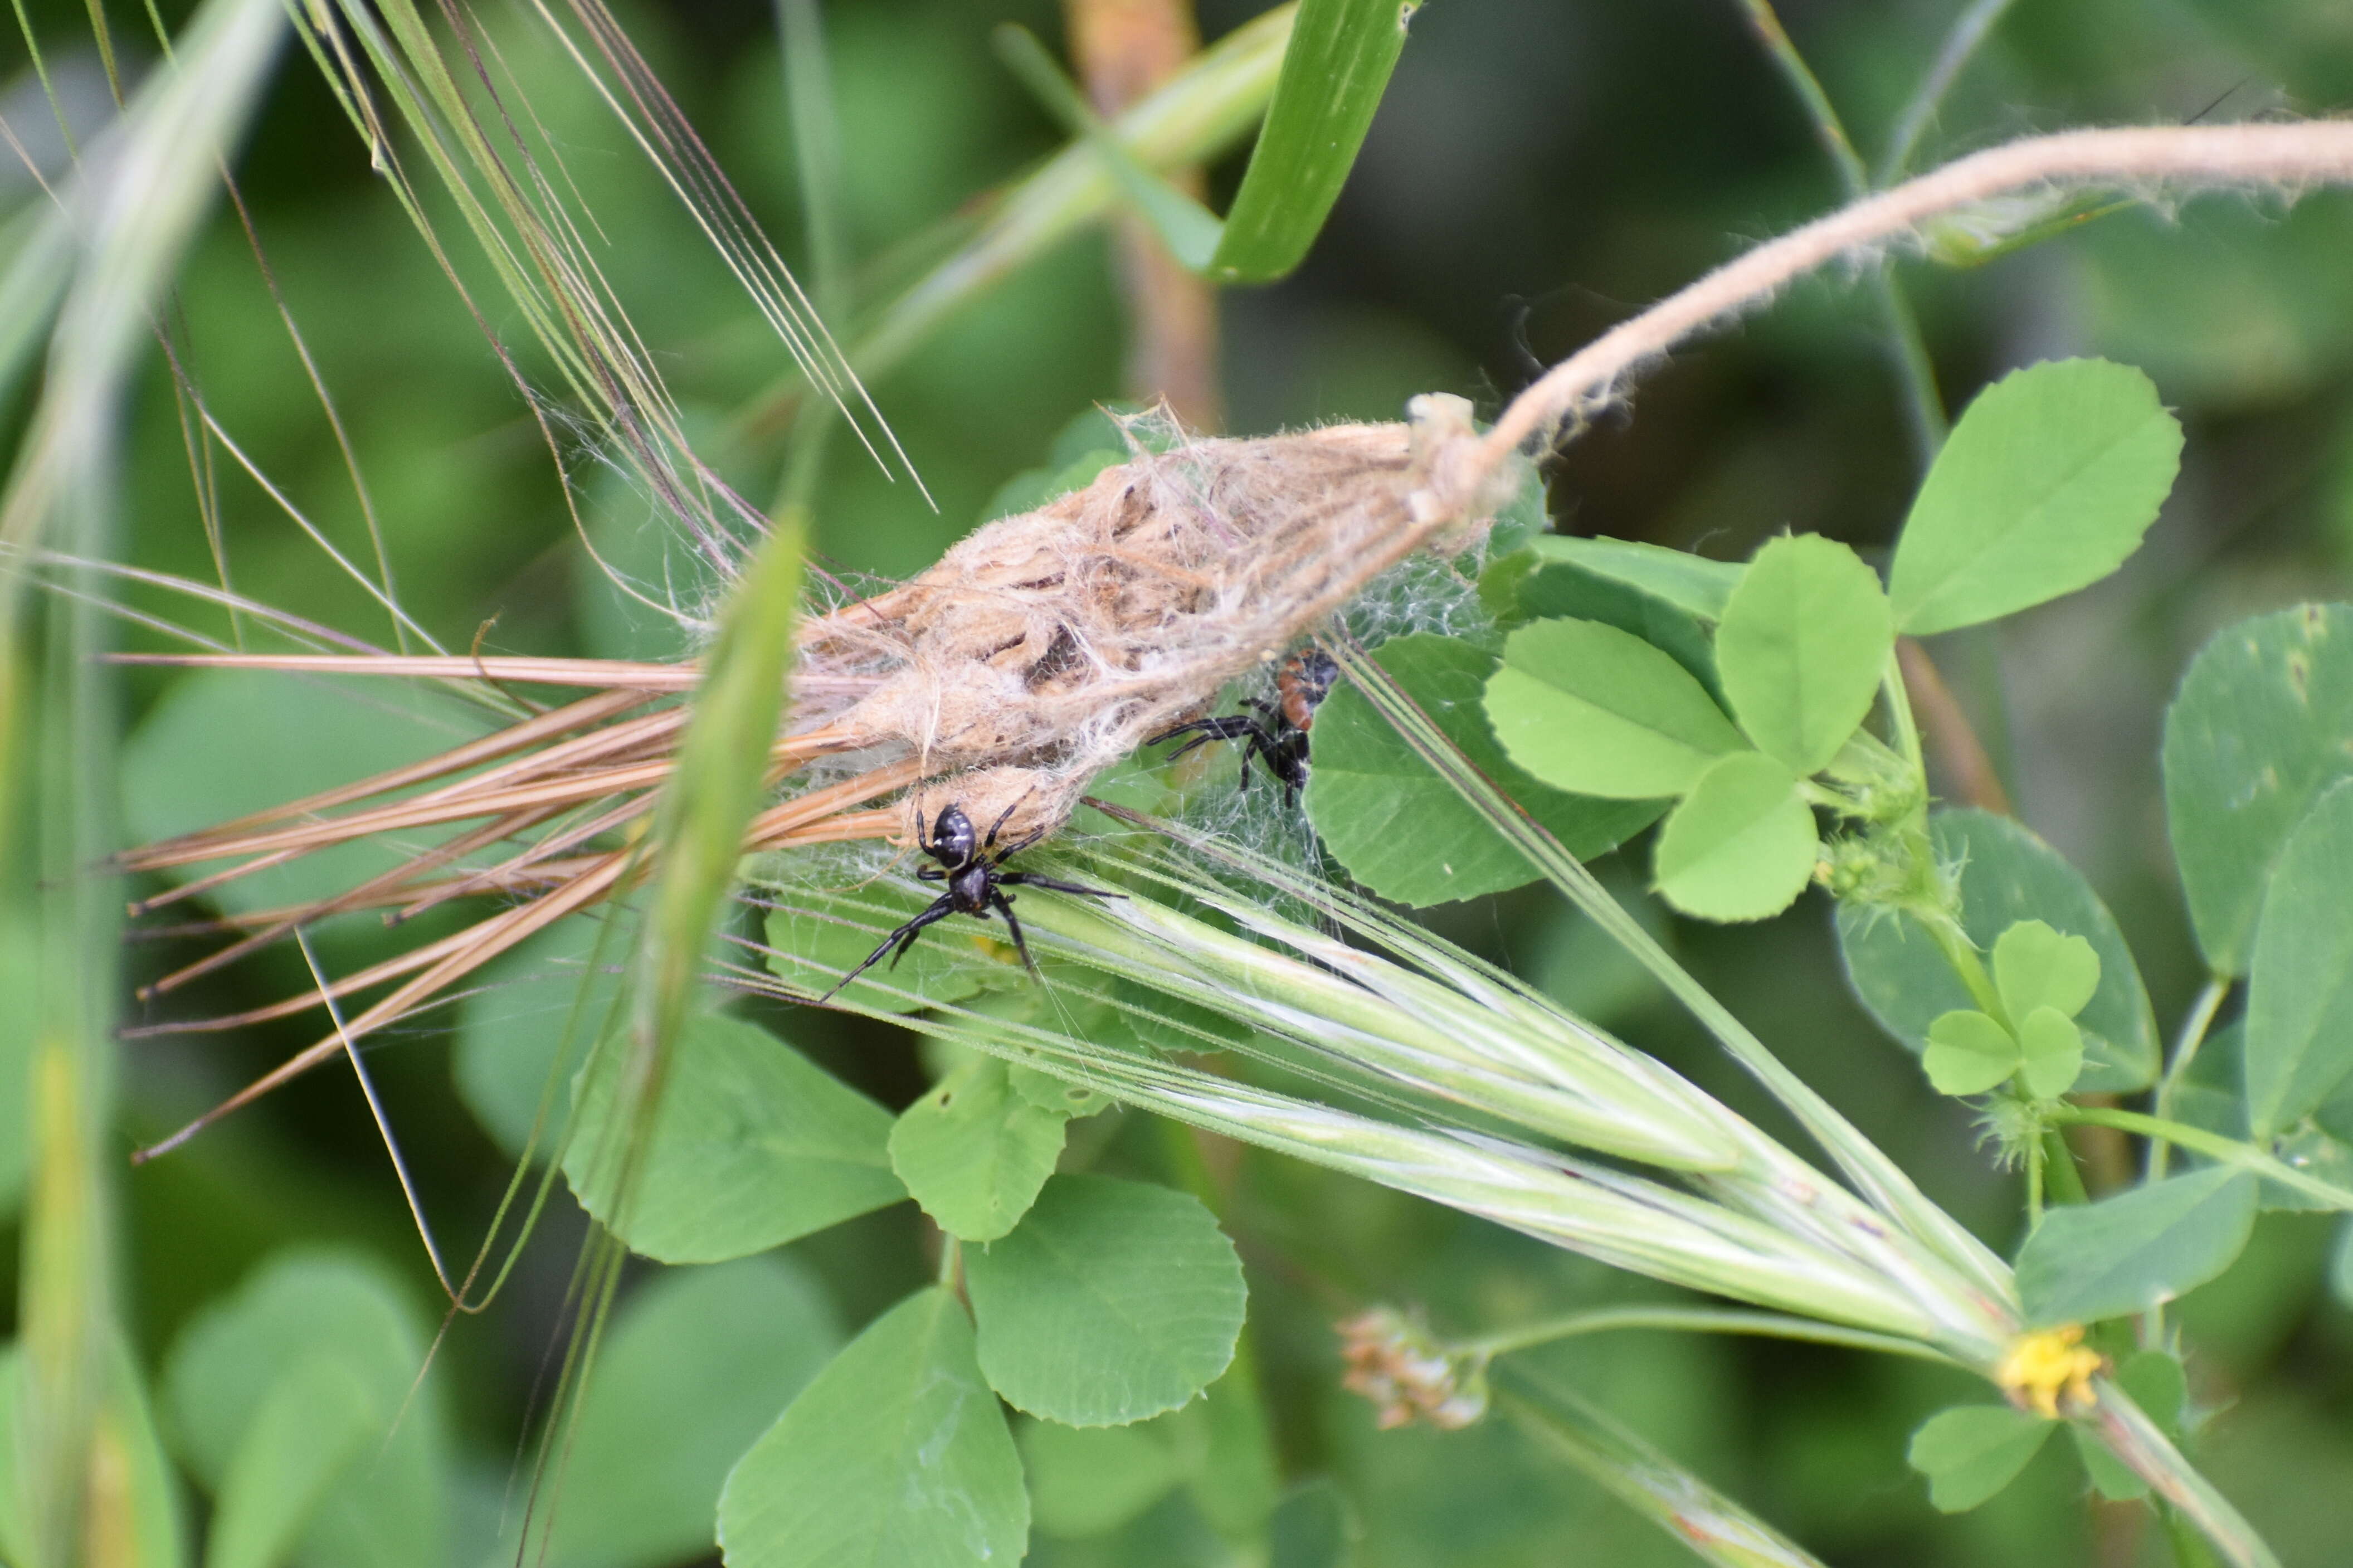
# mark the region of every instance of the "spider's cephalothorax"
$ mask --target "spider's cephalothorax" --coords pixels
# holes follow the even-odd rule
[[[1148,738],[1146,744],[1155,744],[1189,733],[1193,738],[1169,755],[1171,761],[1213,741],[1244,740],[1240,787],[1248,787],[1251,760],[1258,760],[1284,789],[1286,805],[1295,805],[1309,773],[1309,735],[1316,710],[1337,679],[1340,671],[1334,658],[1319,650],[1296,653],[1284,662],[1275,678],[1276,701],[1246,699],[1243,705],[1253,712],[1201,719],[1176,726]]]
[[[925,881],[944,881],[947,889],[934,902],[887,935],[876,949],[818,1000],[827,1002],[888,953],[893,969],[925,928],[956,912],[987,920],[992,910],[1003,916],[1022,962],[1034,978],[1037,973],[1006,887],[1032,886],[1083,896],[1114,898],[1125,895],[1069,883],[1034,873],[1002,870],[1005,861],[1043,837],[1043,827],[999,848],[997,836],[1015,808],[1009,805],[977,843],[975,826],[957,804],[942,808],[923,847],[939,865],[918,868],[916,877]]]

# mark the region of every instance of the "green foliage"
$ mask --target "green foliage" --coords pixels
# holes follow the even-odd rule
[[[1888,606],[1875,574],[1847,546],[1816,536],[1782,536],[1767,542],[1749,564],[1721,611],[1715,646],[1726,699],[1742,729],[1759,749],[1800,777],[1828,767],[1869,712],[1894,641]]]
[[[2112,914],[2079,871],[2016,820],[1970,809],[1937,812],[1930,820],[1933,852],[1957,877],[1962,932],[1982,951],[2020,921],[2036,921],[2086,941],[2097,963],[2097,987],[2073,1017],[2084,1041],[2085,1068],[2076,1086],[2087,1091],[2126,1091],[2147,1086],[2156,1076],[2158,1048],[2154,1016],[2135,961]],[[1976,1002],[1934,941],[1911,918],[1843,904],[1837,917],[1841,950],[1854,992],[1892,1037],[1911,1050],[1923,1050],[1935,1019]]]
[[[2218,1167],[2144,1184],[2090,1205],[2057,1207],[2048,1212],[2019,1254],[2016,1272],[2029,1323],[2048,1326],[2121,1317],[2158,1306],[2224,1271],[2247,1243],[2257,1207],[2257,1178],[2226,1167]]]
[[[1920,637],[1993,620],[2081,588],[2110,574],[2137,546],[2171,488],[2183,440],[2179,424],[2158,401],[2154,384],[2138,370],[2094,359],[2044,363],[2013,373],[1981,394],[1956,423],[1905,521],[1891,569],[1889,593],[1897,630]]]
[[[2273,869],[2288,838],[2321,794],[2353,773],[2353,759],[2338,742],[2353,721],[2353,607],[2309,604],[2241,622],[2214,637],[2192,661],[2165,717],[2162,767],[2168,822],[2179,876],[2200,948],[2217,974],[2244,974],[2254,946],[2258,915]]]
[[[1486,705],[1497,739],[1513,762],[1538,779],[1558,789],[1610,799],[1650,800],[1688,793],[1716,759],[1746,748],[1738,731],[1697,679],[1670,656],[1627,632],[1594,622],[1556,618],[1522,627],[1507,638],[1502,667],[1487,681]]]
[[[2038,1453],[2056,1427],[2056,1422],[2002,1405],[1969,1405],[1946,1409],[1932,1416],[1914,1433],[1906,1455],[1910,1466],[1929,1479],[1931,1501],[1941,1512],[1962,1512],[1978,1507],[2009,1486]]]
[[[1935,1087],[1946,1094],[1970,1095],[1996,1088],[2016,1072],[2031,1098],[2053,1100],[2067,1092],[2083,1071],[2084,1037],[2073,1019],[2098,989],[2100,962],[2090,942],[2079,936],[2063,935],[2039,920],[2022,920],[2012,923],[1994,943],[1992,968],[2002,1016],[1964,1008],[1941,1015],[1930,1025],[1923,1065]]]
[[[1271,282],[1296,267],[1321,229],[1349,173],[1405,42],[1407,22],[1419,0],[1303,0],[1262,131],[1208,271],[1224,282]]]
[[[622,965],[629,951],[625,938],[602,921],[575,918],[563,921],[484,966],[461,1008],[450,1066],[459,1098],[505,1153],[519,1159],[538,1126],[537,1159],[550,1159],[569,1118],[572,1081],[590,1046],[614,1021]]]
[[[1239,1258],[1208,1211],[1195,1198],[1166,1188],[1093,1176],[1064,1175],[1047,1182],[1036,1203],[1008,1235],[964,1257],[982,1369],[997,1394],[1027,1413],[1073,1426],[1117,1426],[1144,1419],[1186,1405],[1228,1369],[1243,1321],[1246,1294]]]
[[[2116,1382],[2167,1436],[2178,1437],[2188,1393],[2185,1370],[2178,1357],[2159,1350],[2138,1350],[2120,1361],[2114,1374]],[[2099,1494],[2112,1501],[2134,1500],[2148,1495],[2148,1483],[2121,1463],[2082,1425],[2068,1427],[2079,1457]]]
[[[1019,1437],[1039,1530],[1046,1535],[1073,1540],[1106,1538],[1150,1514],[1170,1493],[1180,1490],[1189,1509],[1228,1542],[1256,1542],[1265,1535],[1279,1498],[1276,1459],[1246,1355],[1238,1354],[1232,1366],[1200,1398],[1159,1416],[1123,1426],[1075,1427],[1050,1421],[1022,1422]]]
[[[31,919],[8,902],[0,900],[0,1215],[14,1214],[22,1197],[29,1162],[30,1075],[35,1056],[39,946]]]
[[[696,1560],[711,1552],[721,1491],[732,1467],[837,1352],[842,1340],[833,1310],[807,1268],[784,1257],[764,1256],[705,1268],[665,1272],[645,1281],[626,1298],[604,1332],[578,1415],[558,1435],[564,1464],[552,1502],[553,1561],[577,1568],[651,1568]]]
[[[220,1478],[205,1556],[207,1568],[270,1568],[287,1561],[327,1491],[385,1431],[385,1416],[355,1371],[330,1355],[312,1353],[291,1363],[273,1380],[231,1454]]]
[[[1107,1533],[1129,1522],[1180,1483],[1186,1472],[1182,1454],[1167,1432],[1150,1425],[1080,1428],[1050,1421],[1030,1421],[1019,1427],[1019,1442],[1036,1525],[1046,1535],[1080,1539]]]
[[[1418,906],[1476,897],[1524,885],[1538,873],[1374,713],[1360,693],[1345,685],[1334,691],[1317,713],[1306,808],[1322,841],[1356,880],[1389,900]],[[1497,663],[1493,656],[1468,641],[1415,633],[1386,642],[1373,655],[1452,741],[1575,855],[1599,856],[1656,817],[1659,802],[1590,799],[1545,786],[1505,757],[1490,731],[1481,695]]]
[[[2021,1066],[2022,1054],[2019,1041],[1997,1018],[1972,1009],[1958,1009],[1939,1016],[1930,1026],[1922,1064],[1933,1085],[1943,1094],[1961,1096],[1983,1093],[2007,1081]]]
[[[876,881],[845,893],[795,887],[783,889],[765,919],[766,964],[780,979],[808,994],[824,994],[871,952],[882,937],[934,900],[937,895],[890,881]],[[860,1006],[900,1014],[967,1000],[990,989],[1022,984],[1025,977],[1008,943],[968,921],[931,930],[897,964],[879,964],[842,990],[842,998]]]
[[[1796,779],[1781,763],[1761,752],[1741,752],[1722,757],[1702,773],[1669,816],[1658,840],[1653,869],[1659,890],[1676,909],[1720,922],[1758,920],[1778,913],[1803,890],[1815,868],[1818,848],[1813,816]]]
[[[2319,796],[2280,849],[2265,890],[2253,952],[2244,1036],[2245,1092],[2251,1131],[2263,1138],[2316,1110],[2353,1069],[2353,786],[2338,783]]]
[[[1539,561],[1564,563],[1638,591],[1706,623],[1719,620],[1745,570],[1739,563],[1715,561],[1686,552],[1636,541],[1546,536],[1531,542]]]
[[[1041,1105],[1012,1088],[1006,1062],[992,1057],[976,1057],[960,1065],[901,1114],[888,1133],[889,1163],[928,1215],[945,1231],[967,1242],[992,1242],[1010,1233],[1039,1194],[1063,1147],[1068,1112]]]
[[[166,1359],[162,1378],[164,1415],[178,1455],[216,1496],[213,1549],[243,1552],[248,1563],[281,1562],[290,1542],[299,1558],[372,1568],[441,1568],[448,1553],[444,1432],[434,1388],[416,1385],[426,1346],[408,1309],[373,1265],[332,1254],[294,1253],[269,1262],[232,1296],[211,1305],[184,1331]]]
[[[128,830],[139,840],[158,839],[227,821],[410,763],[471,738],[484,727],[480,716],[432,691],[385,679],[346,684],[298,675],[213,668],[195,671],[176,680],[124,744],[122,785]],[[342,845],[225,883],[206,896],[233,912],[251,912],[332,896],[396,865],[419,845],[448,835],[446,826],[405,830],[393,842],[368,840]],[[201,865],[170,871],[175,880],[190,879],[217,868]]]
[[[759,1252],[906,1196],[885,1152],[892,1124],[887,1112],[755,1025],[714,1013],[691,1016],[681,1032],[657,1118],[627,1164],[614,1157],[632,1126],[616,1115],[611,1085],[625,1065],[618,1052],[600,1049],[582,1079],[564,1171],[583,1205],[637,1252],[670,1263],[713,1262]]]
[[[1269,1533],[1269,1568],[1347,1568],[1362,1529],[1345,1494],[1327,1478],[1304,1482],[1286,1494],[1274,1511]]]
[[[846,1563],[904,1564],[906,1568],[965,1568],[976,1560],[1018,1562],[1024,1553],[1030,1516],[1020,1464],[1003,1411],[981,1377],[971,1323],[953,1294],[929,1288],[904,1300],[871,1324],[808,1384],[732,1469],[720,1502],[718,1536],[729,1568],[828,1568]]]

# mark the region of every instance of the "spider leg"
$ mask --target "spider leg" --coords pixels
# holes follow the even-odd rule
[[[876,949],[817,1000],[817,1005],[828,1002],[855,979],[880,962],[896,947],[898,952],[891,956],[893,969],[923,929],[954,912],[954,903],[949,896],[944,895],[925,909],[887,935]]]
[[[928,881],[943,880],[948,874],[944,868],[934,866],[919,866],[913,873],[918,879]]]
[[[1006,823],[1027,797],[1026,794],[1009,804],[991,826],[982,843],[982,850],[986,852],[993,848],[997,842],[998,834]],[[1014,851],[1009,850],[993,857],[995,860],[1000,861]],[[1036,835],[1024,842],[1034,842]]]
[[[1021,926],[1014,912],[1011,897],[992,885],[988,902],[1006,920],[1014,944],[1024,966],[1033,980],[1042,982],[1042,978],[1027,947]]]
[[[1034,830],[1016,843],[994,852],[989,858],[991,866],[1000,866],[1007,860],[1035,844],[1044,837],[1047,830],[1042,826]]]
[[[1178,725],[1147,738],[1144,744],[1158,744],[1183,735],[1192,735],[1192,739],[1167,756],[1172,761],[1212,742],[1240,738],[1260,729],[1260,721],[1244,713],[1198,720]]]
[[[1012,872],[995,879],[998,885],[1015,885],[1042,888],[1065,893],[1101,898],[1126,898],[1124,893],[1087,887],[1029,872]]]

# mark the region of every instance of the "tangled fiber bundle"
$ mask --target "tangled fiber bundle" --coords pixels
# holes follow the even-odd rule
[[[913,843],[947,804],[1018,836],[1061,826],[1092,778],[1255,668],[1277,659],[1415,550],[1453,554],[1474,546],[1511,487],[1482,462],[1467,401],[1436,395],[1415,399],[1410,424],[1344,426],[1265,438],[1187,440],[1105,469],[1089,487],[977,529],[916,579],[804,621],[784,731],[770,758],[774,782],[807,771],[812,782],[754,818],[745,853],[863,837]],[[234,942],[142,990],[153,1000],[323,917],[373,907],[396,922],[459,896],[497,895],[507,906],[458,932],[280,1002],[232,1016],[141,1025],[131,1035],[224,1029],[298,1014],[386,984],[394,986],[314,1045],[151,1152],[162,1152],[210,1121],[426,1005],[487,962],[566,915],[626,891],[651,868],[628,834],[670,773],[687,709],[646,705],[695,683],[691,665],[388,656],[192,657],[164,662],[596,686],[604,689],[411,766],[118,858],[124,871],[236,861],[132,908],[142,914],[236,877],[360,837],[471,823],[441,844],[330,900],[222,922],[245,929]]]
[[[801,637],[801,671],[838,690],[868,678],[874,685],[823,725],[832,743],[912,757],[924,783],[908,795],[908,841],[947,803],[987,823],[1011,810],[1016,835],[1060,826],[1089,781],[1155,733],[1201,709],[1229,682],[1279,658],[1412,551],[1428,548],[1451,555],[1476,544],[1501,498],[1488,486],[1450,489],[1449,478],[1477,446],[1465,401],[1436,395],[1415,399],[1412,425],[1346,426],[1257,439],[1194,441],[1105,469],[1090,487],[977,529],[913,582],[808,623]]]

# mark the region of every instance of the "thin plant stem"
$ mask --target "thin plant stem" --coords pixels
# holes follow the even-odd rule
[[[2291,1187],[2337,1210],[2353,1209],[2353,1190],[2316,1178],[2280,1160],[2257,1146],[2182,1123],[2140,1113],[2105,1108],[2062,1104],[2047,1108],[2045,1113],[2052,1121],[2109,1127],[2154,1138],[2161,1138],[2213,1159]]]
[[[2046,1192],[2052,1201],[2079,1205],[2088,1201],[2088,1195],[2072,1150],[2055,1128],[2045,1131],[2042,1141],[2046,1155]]]
[[[1483,1361],[1588,1333],[1641,1330],[1738,1334],[1805,1342],[1896,1354],[1953,1365],[1963,1365],[1939,1348],[1918,1341],[1835,1325],[1807,1318],[1737,1309],[1653,1307],[1633,1307],[1584,1310],[1460,1342],[1447,1347],[1453,1353],[1473,1356]]]
[[[1956,79],[2010,7],[2014,0],[1972,0],[1947,34],[1930,67],[1897,116],[1879,163],[1874,183],[1883,187],[1902,179],[1921,140]]]
[[[1594,1407],[1527,1368],[1511,1371],[1496,1392],[1499,1408],[1541,1446],[1563,1458],[1706,1563],[1720,1568],[1823,1568],[1817,1558]]]
[[[2154,1116],[2171,1121],[2178,1091],[2198,1053],[2232,983],[2228,976],[2211,975],[2186,1016],[2154,1099]],[[2169,1160],[2171,1141],[2163,1137],[2152,1137],[2147,1152],[2145,1180],[2154,1182],[2165,1176]]]
[[[1924,472],[1945,438],[1947,421],[1931,362],[1915,317],[1884,259],[1875,265],[1870,289],[1885,334],[1885,345],[1904,403],[1905,420],[1919,467]],[[1846,199],[1858,201],[1873,192],[1873,181],[1829,96],[1788,35],[1769,0],[1739,0],[1743,11],[1807,116],[1837,174]]]

